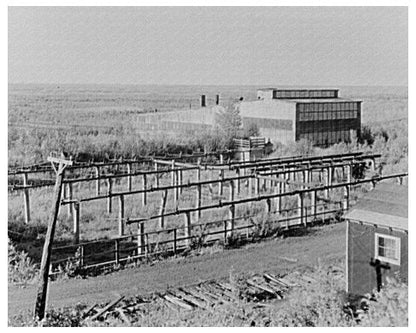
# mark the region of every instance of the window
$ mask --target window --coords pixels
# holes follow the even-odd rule
[[[381,261],[387,262],[396,265],[400,265],[400,238],[392,236],[381,234],[375,233],[375,259],[379,259]]]

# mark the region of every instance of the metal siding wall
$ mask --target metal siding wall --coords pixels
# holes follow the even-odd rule
[[[346,141],[350,141],[350,129],[357,130],[360,125],[360,102],[327,102],[316,103],[318,102],[308,103],[298,103],[297,107],[296,140],[305,138],[317,145],[329,145],[340,142]]]

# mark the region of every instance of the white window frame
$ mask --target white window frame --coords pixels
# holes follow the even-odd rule
[[[379,233],[375,233],[375,259],[379,259],[381,261],[389,263],[396,265],[400,265],[400,258],[401,254],[400,251],[401,243],[401,239],[398,237],[388,235]],[[395,241],[395,252],[397,256],[397,258],[392,258],[379,255],[378,251],[379,243],[379,238],[390,239]]]

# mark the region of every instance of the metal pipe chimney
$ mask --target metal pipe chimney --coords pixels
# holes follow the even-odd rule
[[[218,93],[216,96],[216,105],[219,105],[220,97],[220,96]]]
[[[200,100],[200,106],[202,107],[206,107],[206,97],[205,95],[201,95]]]

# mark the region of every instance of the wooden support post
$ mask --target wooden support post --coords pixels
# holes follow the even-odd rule
[[[201,185],[197,185],[196,188],[196,208],[198,209],[201,207],[202,203],[202,187]],[[195,220],[198,222],[201,216],[201,211],[199,210],[195,212]]]
[[[97,178],[96,181],[96,196],[99,196],[100,194],[100,178],[99,180],[100,174],[100,168],[98,166],[94,166],[95,172],[95,177]]]
[[[331,165],[328,169],[329,174],[328,179],[329,185],[332,185],[333,183],[334,171],[334,167],[332,166]]]
[[[177,252],[177,230],[176,227],[173,231],[173,249],[175,256]]]
[[[266,211],[267,213],[271,213],[272,209],[271,199],[269,198],[267,199],[266,200]]]
[[[24,202],[24,210],[25,222],[27,225],[30,221],[30,204],[29,189],[25,188],[24,188],[23,194]],[[27,173],[23,173],[23,185],[24,187],[28,186],[28,175]]]
[[[350,164],[346,166],[347,170],[347,183],[350,183],[352,180],[352,164]],[[348,185],[348,186],[350,190],[350,185]]]
[[[317,200],[317,195],[316,191],[311,191],[311,214],[314,219],[317,212],[317,206],[316,208]]]
[[[304,223],[303,222],[302,203],[302,196],[303,195],[299,194],[297,196],[297,204],[296,215],[299,219],[298,218],[299,224],[300,224]]]
[[[183,183],[183,170],[179,170],[178,185],[182,185]],[[181,186],[179,189],[179,194],[182,194],[183,189]]]
[[[255,194],[256,196],[259,195],[260,185],[260,180],[259,178],[255,178],[254,180],[255,184],[254,182],[255,186]]]
[[[175,186],[176,182],[175,164],[175,160],[172,160],[171,171],[171,185],[172,187]],[[175,188],[173,192],[173,200],[176,207],[177,199],[177,188]]]
[[[219,182],[219,190],[218,195],[221,196],[223,195],[223,184],[224,174],[224,170],[220,170],[219,175],[219,180],[220,178],[221,182]]]
[[[372,158],[371,161],[371,171],[374,172],[375,172],[376,168],[375,163],[375,158]]]
[[[304,193],[301,193],[299,197],[300,197],[300,218],[301,224],[302,222],[305,227],[307,224],[307,216],[304,201]]]
[[[348,210],[349,208],[349,186],[345,186],[344,189],[343,207],[343,210]]]
[[[196,208],[200,208],[202,204],[202,187],[201,185],[197,185],[196,188]],[[201,179],[201,169],[198,168],[196,174],[196,182],[199,183]],[[199,209],[195,214],[195,221],[199,221],[199,220],[201,216],[201,212]],[[200,164],[200,160],[198,160],[198,165]]]
[[[147,188],[147,178],[146,174],[143,174],[142,177],[142,190],[145,191]],[[145,192],[142,192],[142,204],[144,207],[147,203],[147,193]]]
[[[73,242],[74,244],[78,244],[79,243],[80,233],[79,227],[80,225],[80,204],[81,203],[77,202],[73,204],[73,231],[74,237]]]
[[[329,186],[329,168],[327,168],[323,171],[325,171],[325,186]],[[324,191],[324,198],[327,199],[328,199],[329,195],[329,191],[330,190],[326,189]]]
[[[138,255],[142,255],[146,253],[146,244],[144,228],[144,222],[140,222],[142,223],[138,223],[137,242],[137,251]]]
[[[119,248],[120,246],[119,241],[120,243],[119,239],[115,239],[115,250],[114,248],[115,256],[115,264],[117,265],[119,264],[120,254],[120,248]]]
[[[164,221],[164,213],[166,205],[168,195],[168,191],[166,189],[162,194],[161,203],[159,211],[159,216],[160,214],[159,221],[159,229],[164,229],[165,226]]]
[[[179,175],[179,170],[176,169],[174,172],[175,174],[175,186],[174,190],[175,202],[178,203],[179,199],[179,188],[176,186],[178,186],[180,182]]]
[[[275,194],[279,194],[281,193],[282,183],[278,182],[274,182],[274,192]],[[279,215],[281,211],[281,197],[276,197],[275,201],[276,205],[276,211]]]
[[[188,247],[191,245],[192,241],[191,236],[192,238],[191,231],[191,216],[190,212],[186,212],[185,215],[185,222],[184,233],[184,237],[186,238],[185,242]]]
[[[127,165],[127,172],[129,175],[127,179],[127,185],[128,191],[132,191],[132,176],[130,175],[132,172],[132,165],[133,164],[129,163]]]
[[[220,164],[223,164],[224,162],[223,154],[220,154]]]
[[[112,213],[112,186],[113,180],[110,178],[108,178],[107,181],[107,196],[108,194],[107,203],[107,212],[108,214]]]
[[[63,180],[65,167],[74,163],[69,160],[59,159],[55,157],[48,157],[48,159],[53,165],[54,169],[56,172],[56,180],[53,197],[53,205],[51,211],[51,215],[48,224],[48,228],[46,233],[41,262],[39,278],[39,283],[36,300],[34,315],[35,320],[43,320],[45,313],[46,303],[48,283],[50,264],[54,235],[59,209],[62,190],[62,182]],[[58,168],[56,168],[54,163],[58,163]]]
[[[124,234],[124,223],[125,225],[124,216],[124,197],[125,196],[121,195],[119,197],[119,207],[118,224],[119,236],[123,236]]]
[[[239,195],[241,190],[240,179],[237,179],[237,194]],[[236,176],[239,177],[240,177],[240,168],[237,168],[236,171]]]
[[[66,186],[67,193],[66,197],[68,197],[65,199],[72,201],[73,197],[73,188],[72,183],[67,183]],[[72,216],[73,214],[74,209],[74,205],[75,204],[72,203],[68,204],[68,216]]]
[[[78,248],[79,250],[79,261],[80,267],[83,267],[85,263],[84,264],[84,260],[85,250],[83,245],[82,245]]]
[[[308,174],[308,170],[303,170],[302,175],[302,182],[305,184],[309,182],[308,177],[309,179]],[[305,189],[308,187],[306,185],[301,185],[303,186],[300,188]]]
[[[229,208],[229,225],[227,228],[229,232],[229,235],[227,236],[232,236],[234,230],[235,212],[235,206],[233,203]],[[232,202],[234,201],[234,193],[235,191],[234,186],[234,182],[232,181],[230,181],[229,188],[230,186],[229,197],[229,201]]]
[[[252,196],[253,180],[255,180],[254,175],[252,176],[248,179],[248,196],[250,197]]]
[[[158,173],[155,173],[155,181],[156,187],[159,187],[159,175]],[[154,161],[154,171],[158,172],[156,171],[158,171],[158,163]]]

